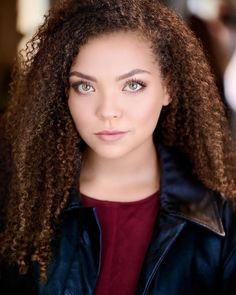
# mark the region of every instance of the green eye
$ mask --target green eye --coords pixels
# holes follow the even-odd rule
[[[125,86],[123,90],[130,92],[137,92],[141,90],[147,86],[143,83],[145,82],[139,81],[131,80],[133,81],[128,81]]]
[[[80,83],[77,88],[80,93],[89,93],[94,91],[94,88],[90,85],[86,83]]]
[[[137,82],[132,82],[129,84],[129,88],[133,91],[139,90],[141,88],[141,84],[140,86]]]

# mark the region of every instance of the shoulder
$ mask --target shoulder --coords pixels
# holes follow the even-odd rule
[[[236,294],[236,286],[235,282],[236,274],[236,200],[226,200],[222,198],[217,198],[217,203],[219,210],[223,226],[225,232],[225,236],[223,240],[221,251],[222,255],[222,263],[221,268],[222,266],[223,279],[224,283],[223,285],[225,293],[224,294]],[[231,290],[230,293],[225,290]]]
[[[230,200],[232,199],[227,200],[222,197],[219,197],[218,194],[215,198],[215,199],[222,223],[223,226],[225,231],[225,235],[227,238],[231,243],[231,244],[236,246],[236,200]]]

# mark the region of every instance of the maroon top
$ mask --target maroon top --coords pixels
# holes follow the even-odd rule
[[[126,202],[119,202],[98,200],[84,195],[82,195],[82,202],[85,207],[95,207],[102,231],[102,250],[101,269],[94,295],[121,295],[119,294],[134,295],[145,255],[151,239],[159,206],[159,193],[155,193],[146,198],[138,201]]]

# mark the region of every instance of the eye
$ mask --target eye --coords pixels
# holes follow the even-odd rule
[[[135,80],[130,80],[132,81],[128,81],[123,89],[123,90],[131,92],[137,92],[141,90],[146,87],[146,85],[143,81]]]
[[[87,82],[83,81],[79,81],[79,82],[74,83],[71,85],[73,89],[77,92],[81,94],[87,94],[95,91],[94,87]]]

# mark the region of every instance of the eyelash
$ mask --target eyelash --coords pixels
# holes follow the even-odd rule
[[[78,89],[78,87],[82,84],[84,84],[88,86],[93,87],[88,81],[82,80],[78,80],[80,81],[77,81],[71,84],[71,87],[78,93],[83,95],[83,93],[81,93]]]
[[[138,90],[133,92],[134,94],[143,90],[145,90],[143,89],[147,86],[146,83],[141,80],[133,78],[129,80],[125,83],[124,89],[127,85],[128,85],[132,83],[136,83],[140,85],[142,87]]]
[[[127,86],[132,83],[136,83],[140,85],[142,87],[139,90],[131,92],[134,94],[139,92],[143,90],[147,86],[146,83],[141,80],[133,78],[127,81],[126,82],[123,88],[123,89]],[[83,80],[80,80],[76,82],[71,84],[71,86],[74,90],[80,94],[84,95],[82,94],[84,93],[79,92],[78,87],[82,84],[86,84],[88,86],[93,87],[91,83],[87,81]]]

